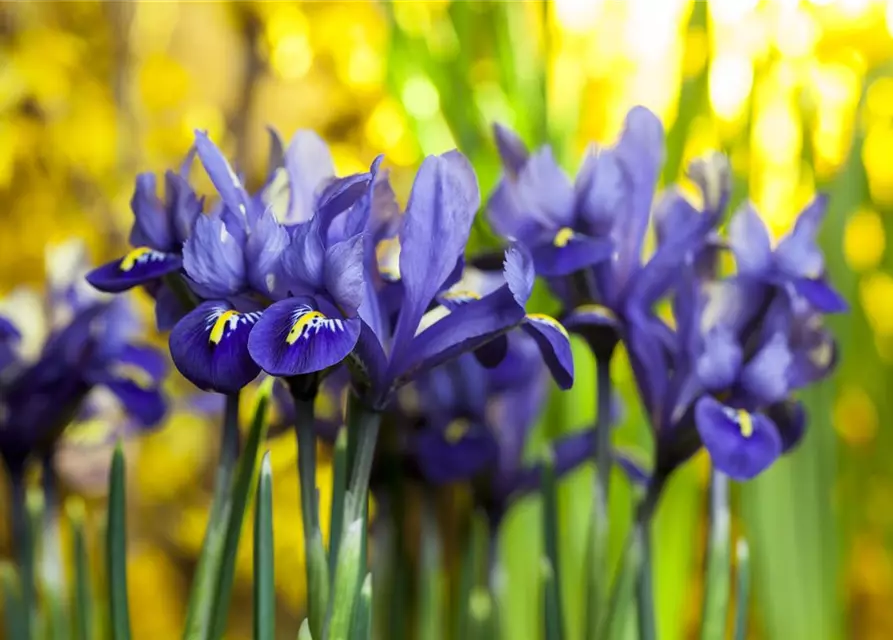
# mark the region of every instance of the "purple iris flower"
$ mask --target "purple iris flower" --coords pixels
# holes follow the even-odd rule
[[[376,243],[373,251],[367,251],[355,290],[361,294],[355,301],[360,321],[355,325],[358,336],[349,362],[357,383],[369,405],[380,410],[387,406],[395,390],[420,375],[466,352],[479,350],[518,326],[536,335],[548,361],[553,363],[559,383],[568,387],[572,382],[572,363],[567,333],[557,320],[541,315],[527,315],[524,308],[533,286],[534,276],[532,258],[523,246],[512,246],[506,253],[503,273],[495,287],[483,292],[454,289],[463,274],[465,246],[480,200],[476,178],[466,158],[455,151],[425,159],[415,180],[405,214],[394,204],[390,190],[374,182],[369,197],[371,209],[366,228]],[[280,350],[289,330],[286,322],[277,331]],[[307,340],[322,336],[325,324]],[[268,355],[252,348],[259,361]]]
[[[135,340],[138,326],[124,298],[108,300],[80,288],[85,269],[75,268],[66,285],[51,281],[46,302],[50,326],[45,340],[35,355],[25,354],[22,334],[9,319],[0,320],[0,453],[11,472],[20,473],[31,454],[49,452],[66,427],[81,416],[83,409],[100,390],[114,398],[129,421],[139,428],[153,426],[160,422],[166,411],[166,403],[160,387],[166,372],[166,360],[160,352]],[[35,317],[27,326],[41,324]]]
[[[845,311],[848,307],[847,303],[827,281],[823,254],[817,243],[817,234],[827,209],[827,196],[818,196],[800,213],[791,231],[773,249],[767,228],[753,207],[747,202],[733,217],[730,225],[729,242],[734,255],[739,275],[777,286],[789,287],[807,300],[816,309],[824,313],[835,313]]]
[[[412,386],[411,403],[402,395],[389,414],[404,427],[401,433],[409,433],[408,453],[422,478],[433,485],[472,481],[476,491],[476,498],[494,520],[499,520],[513,500],[539,487],[540,465],[524,463],[524,449],[532,428],[540,416],[547,396],[545,382],[547,372],[535,340],[521,332],[509,336],[509,348],[503,361],[493,368],[483,367],[470,353],[420,376]],[[592,457],[596,443],[593,430],[586,430],[572,434],[552,443],[555,472],[559,475],[569,472]],[[618,462],[637,479],[644,479],[644,472],[628,457],[620,456]]]
[[[180,372],[200,388],[233,394],[255,378],[268,359],[255,360],[249,350],[249,336],[259,329],[254,344],[262,344],[272,322],[281,317],[286,304],[303,319],[292,337],[286,336],[283,343],[290,346],[303,337],[318,332],[323,312],[333,318],[325,327],[344,329],[335,333],[350,340],[351,320],[338,315],[335,304],[343,304],[349,315],[353,294],[350,290],[352,280],[351,261],[356,259],[357,238],[335,242],[332,220],[340,214],[350,215],[353,206],[367,189],[373,175],[369,173],[336,179],[326,145],[312,132],[299,132],[283,155],[284,166],[274,169],[260,194],[250,195],[222,153],[203,133],[197,133],[196,152],[220,196],[220,202],[208,213],[197,217],[193,232],[183,247],[183,269],[186,282],[202,302],[176,324],[170,335],[171,354]],[[344,358],[345,352],[321,357],[314,360],[328,366]],[[314,349],[300,351],[305,357],[314,358]],[[296,316],[286,333],[299,324]],[[258,324],[261,317],[268,314],[266,323]]]
[[[144,284],[157,302],[156,313],[159,330],[168,330],[184,312],[182,304],[163,278],[181,270],[183,248],[203,207],[202,200],[196,196],[187,179],[193,155],[190,151],[179,172],[169,171],[165,172],[165,197],[163,201],[157,196],[156,175],[147,172],[138,175],[131,203],[134,219],[130,235],[131,250],[124,256],[95,269],[87,275],[87,279],[97,290],[113,293],[121,292]]]
[[[537,274],[545,277],[568,311],[562,322],[571,330],[582,334],[598,352],[609,353],[624,332],[629,310],[656,301],[672,287],[674,271],[680,268],[687,256],[708,246],[729,197],[729,169],[726,161],[719,156],[693,164],[690,174],[701,188],[705,201],[700,211],[674,191],[675,199],[663,198],[654,213],[670,225],[656,218],[660,240],[657,251],[644,263],[642,253],[661,165],[664,159],[664,130],[658,118],[644,107],[635,107],[628,113],[620,139],[612,148],[591,147],[573,185],[555,162],[547,146],[530,155],[521,141],[508,130],[496,126],[497,144],[506,174],[488,203],[491,223],[499,234],[527,245],[534,257]]]

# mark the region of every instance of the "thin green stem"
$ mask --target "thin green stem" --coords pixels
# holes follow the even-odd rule
[[[349,487],[350,499],[346,505],[347,513],[347,521],[351,522],[362,517],[368,498],[368,489],[381,418],[379,413],[362,407],[359,403],[351,403],[351,412],[348,416],[349,428],[356,436],[356,447]]]
[[[560,640],[564,637],[563,624],[563,606],[561,588],[560,567],[558,553],[558,517],[557,490],[553,458],[550,451],[543,460],[541,478],[542,514],[544,549],[547,570],[544,570],[545,584],[544,594],[546,618],[547,640]]]
[[[272,520],[272,476],[270,464],[269,451],[263,457],[256,493],[253,554],[254,564],[254,640],[272,640],[275,636],[275,617],[274,538]]]
[[[110,604],[111,618],[112,640],[129,640],[131,633],[128,599],[126,557],[126,499],[125,490],[126,482],[124,453],[119,443],[114,453],[111,466],[108,514],[106,555],[109,576],[107,596]]]
[[[60,521],[60,509],[56,474],[54,464],[54,451],[49,451],[44,457],[42,463],[42,481],[44,504],[42,556],[41,561],[41,581],[46,604],[49,610],[48,623],[50,627],[50,637],[57,639],[67,638],[69,634],[69,625],[65,608],[65,601]]]
[[[710,491],[710,530],[707,554],[706,571],[701,629],[701,640],[710,640],[725,636],[731,585],[731,541],[729,499],[729,477],[713,469]]]
[[[186,623],[184,627],[184,640],[205,637],[210,620],[211,608],[211,599],[214,594],[231,504],[231,489],[239,452],[239,405],[240,397],[238,393],[226,396],[224,419],[222,424],[220,454],[216,472],[212,502],[209,518],[189,600]]]
[[[747,633],[748,609],[750,590],[750,563],[749,548],[746,540],[742,538],[737,541],[736,550],[737,570],[735,623],[734,640],[745,640]]]
[[[34,600],[34,551],[30,520],[26,502],[26,493],[27,489],[23,472],[19,470],[10,470],[12,534],[18,561],[19,582],[21,587],[20,594],[20,599],[22,606],[21,624],[27,638],[31,637]]]
[[[644,640],[653,640],[657,637],[653,588],[652,548],[651,539],[651,523],[664,483],[664,478],[655,476],[652,480],[644,497],[638,508],[636,521],[632,533],[634,545],[638,547],[640,563],[635,587],[636,591],[637,615],[639,631],[639,639]]]
[[[328,560],[329,566],[329,574],[334,575],[337,559],[337,555],[343,528],[344,518],[344,503],[347,480],[347,430],[342,426],[338,432],[334,448],[333,455],[332,498],[330,520],[330,536]]]

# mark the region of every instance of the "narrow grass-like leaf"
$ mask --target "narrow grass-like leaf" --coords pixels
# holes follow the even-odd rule
[[[640,569],[642,552],[641,545],[641,536],[637,535],[635,529],[629,532],[620,566],[617,571],[609,601],[607,613],[602,619],[599,637],[608,640],[618,640],[624,637],[625,626],[634,600],[634,592]]]
[[[332,496],[330,524],[329,561],[329,575],[334,574],[343,526],[344,516],[344,498],[347,485],[348,462],[347,451],[348,438],[346,428],[341,427],[338,431],[333,452],[333,463]]]
[[[710,531],[708,543],[701,630],[701,640],[711,640],[724,637],[725,633],[730,593],[731,569],[731,540],[729,503],[728,499],[729,485],[728,477],[719,472],[713,471],[710,493]]]
[[[350,636],[350,629],[355,603],[357,599],[359,579],[361,572],[360,562],[363,537],[363,518],[354,520],[348,527],[343,538],[333,583],[332,600],[332,611],[327,640],[348,640]]]
[[[544,634],[545,640],[558,640],[561,636],[562,620],[557,597],[558,590],[556,586],[556,578],[552,564],[546,556],[541,559],[541,568],[542,586],[544,601]]]
[[[546,590],[545,595],[546,613],[553,612],[551,622],[547,615],[546,628],[549,632],[547,636],[548,640],[560,640],[564,637],[563,626],[561,583],[559,572],[558,541],[558,511],[556,482],[553,457],[550,450],[543,457],[541,479],[542,507],[544,552],[548,568],[548,579],[544,581]]]
[[[367,573],[360,590],[359,599],[357,605],[357,611],[354,617],[354,626],[351,631],[351,640],[371,640],[373,625],[372,619],[373,613],[373,587],[371,574]]]
[[[314,640],[310,631],[309,620],[305,619],[300,626],[298,636],[298,640]]]
[[[417,587],[419,596],[418,637],[433,640],[439,640],[444,636],[445,626],[443,611],[443,579],[441,541],[431,496],[422,504],[421,523],[421,545]]]
[[[328,567],[326,554],[323,543],[321,531],[317,529],[306,537],[305,547],[307,554],[306,559],[308,570],[308,619],[311,631],[321,638],[329,603],[329,598],[331,587],[330,582],[331,578]]]
[[[737,541],[736,548],[737,575],[735,601],[735,619],[734,640],[745,640],[747,636],[747,626],[749,607],[750,577],[750,559],[748,543],[742,538]]]
[[[26,483],[24,477],[19,473],[11,474],[10,482],[11,488],[11,511],[13,542],[16,550],[18,566],[17,573],[20,587],[18,591],[21,609],[20,623],[26,637],[31,638],[32,632],[34,608],[34,560],[35,554],[31,520],[28,511],[26,493]]]
[[[0,563],[0,584],[2,582],[4,622],[5,637],[11,640],[29,640],[29,634],[25,622],[28,611],[23,608],[19,581],[17,573],[13,565],[4,561]]]
[[[108,570],[108,598],[110,614],[112,640],[128,640],[131,635],[127,587],[126,546],[126,476],[124,452],[120,443],[116,447],[113,455],[110,473],[108,508],[108,518],[106,532],[106,559]]]
[[[223,636],[227,622],[235,570],[235,566],[244,518],[255,475],[259,448],[265,437],[267,429],[267,411],[274,378],[268,378],[260,387],[253,419],[238,466],[230,500],[231,506],[222,551],[220,568],[212,606],[208,638],[215,640]]]
[[[274,544],[272,514],[272,476],[269,451],[263,456],[256,494],[254,532],[254,552],[253,556],[254,568],[254,640],[273,640],[275,633],[275,609]]]
[[[467,638],[470,640],[493,640],[496,636],[493,623],[494,613],[494,604],[491,596],[485,587],[477,587],[472,590],[469,601],[469,632]]]
[[[71,499],[66,504],[66,512],[71,527],[72,537],[72,551],[74,575],[72,611],[72,615],[75,640],[90,640],[94,637],[93,620],[93,607],[92,590],[85,529],[85,509],[82,501]]]
[[[482,563],[483,549],[486,543],[486,535],[487,525],[485,517],[481,512],[475,512],[471,519],[463,550],[462,564],[460,572],[457,599],[458,607],[456,619],[456,637],[465,638],[470,632],[470,608],[474,589],[478,586]]]
[[[217,467],[212,502],[203,542],[189,598],[183,640],[198,640],[206,637],[212,609],[212,600],[217,584],[227,525],[230,517],[232,484],[239,451],[239,393],[226,396],[226,405],[221,435],[220,457]]]

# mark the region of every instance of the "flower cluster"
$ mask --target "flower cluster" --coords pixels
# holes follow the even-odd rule
[[[135,219],[131,240],[135,247],[124,257],[94,270],[87,278],[98,289],[114,292],[144,284],[156,296],[159,327],[172,325],[170,347],[175,366],[198,387],[234,395],[261,372],[292,379],[330,371],[346,360],[367,405],[378,410],[389,405],[397,388],[437,366],[469,351],[499,361],[506,350],[505,334],[518,327],[534,336],[563,387],[572,384],[572,365],[567,334],[558,322],[549,317],[524,312],[534,281],[533,259],[521,245],[506,251],[504,272],[485,294],[454,289],[463,276],[465,246],[480,200],[476,177],[467,160],[458,151],[427,158],[418,172],[405,212],[399,208],[377,158],[367,173],[336,178],[327,146],[314,134],[301,130],[282,153],[274,153],[267,180],[258,193],[250,194],[232,167],[207,136],[199,131],[193,149],[218,192],[208,211],[187,181],[188,170],[168,174],[164,204],[156,197],[154,178],[140,175],[132,202]]]
[[[83,247],[78,243],[67,243],[48,253],[48,287],[44,298],[29,290],[17,289],[0,303],[4,317],[0,317],[0,455],[14,478],[20,478],[28,461],[34,456],[51,456],[60,435],[70,423],[112,411],[120,420],[116,427],[139,429],[156,425],[164,416],[166,405],[160,386],[167,369],[166,359],[161,352],[136,340],[140,325],[124,299],[103,296],[86,286],[83,279],[87,269]]]
[[[729,197],[730,173],[726,160],[718,155],[693,162],[688,173],[701,190],[701,205],[695,206],[675,188],[654,197],[664,153],[664,134],[659,120],[645,108],[634,108],[627,116],[622,136],[613,147],[590,149],[573,184],[556,164],[548,147],[530,153],[510,131],[497,126],[495,135],[506,173],[488,204],[491,223],[502,235],[529,248],[537,273],[545,278],[566,309],[561,319],[568,329],[586,338],[596,358],[609,359],[619,340],[626,346],[644,406],[654,427],[657,446],[655,474],[664,477],[704,444],[718,470],[743,481],[757,475],[799,440],[806,426],[803,407],[791,394],[829,374],[837,358],[834,340],[822,324],[823,314],[844,311],[846,304],[826,280],[823,257],[815,241],[827,202],[818,196],[799,216],[793,230],[773,247],[767,230],[750,204],[744,204],[732,217],[725,239],[718,232]],[[721,275],[718,260],[723,251],[734,255],[735,273]],[[647,230],[654,225],[657,247],[647,260],[643,254]]]

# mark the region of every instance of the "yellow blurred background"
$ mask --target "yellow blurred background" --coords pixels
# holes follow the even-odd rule
[[[586,143],[613,140],[630,105],[645,104],[663,116],[677,165],[714,147],[731,154],[739,195],[753,199],[776,235],[784,230],[817,188],[833,188],[840,194],[828,238],[829,262],[858,311],[837,327],[846,357],[840,375],[824,389],[823,422],[835,435],[836,466],[819,470],[832,484],[839,536],[839,583],[830,587],[844,614],[843,632],[821,637],[893,638],[893,563],[893,476],[885,427],[891,417],[889,368],[893,360],[893,274],[885,240],[893,211],[893,80],[883,72],[893,53],[893,1],[715,0],[702,7],[688,0],[558,0],[512,3],[404,2],[241,2],[235,3],[5,2],[0,12],[0,295],[21,282],[41,286],[46,246],[74,237],[85,239],[96,262],[121,253],[131,221],[129,202],[135,174],[175,166],[189,148],[195,128],[206,129],[255,184],[264,173],[270,124],[288,138],[298,128],[314,128],[329,142],[339,174],[363,170],[382,152],[401,192],[424,155],[488,139],[487,124],[501,120],[529,136],[538,128],[505,80],[507,49],[513,54],[508,71],[516,88],[537,83],[535,68],[545,68],[545,131],[568,170],[575,170]],[[197,413],[175,411],[161,431],[131,445],[130,577],[134,632],[137,639],[178,638],[194,559],[201,542],[216,446],[213,427]],[[304,594],[294,443],[288,433],[271,441],[276,479],[277,582],[285,624],[299,620]],[[87,496],[95,532],[102,519],[102,473],[107,451],[63,465],[69,494]],[[242,543],[230,638],[250,638],[250,545]],[[483,193],[496,181],[497,159],[488,142],[468,151],[480,172]],[[755,637],[808,640],[817,636],[782,635],[771,606],[759,601]],[[463,91],[444,93],[444,68],[459,69]],[[508,30],[505,39],[479,24],[493,19]],[[698,581],[692,571],[677,578],[678,590]],[[175,395],[186,393],[186,383],[174,378],[169,384]],[[807,484],[811,476],[794,468],[790,475]],[[141,309],[150,318],[150,304],[141,297]]]

